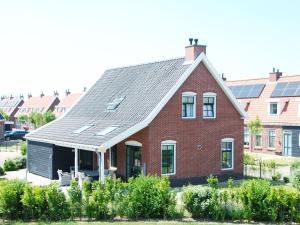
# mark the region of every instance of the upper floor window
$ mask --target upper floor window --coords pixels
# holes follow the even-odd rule
[[[217,94],[208,92],[203,94],[203,118],[212,118],[210,119],[216,118],[216,95]]]
[[[174,175],[176,172],[176,141],[169,140],[171,141],[163,141],[161,145],[161,174],[164,175]]]
[[[278,102],[270,102],[269,105],[269,115],[278,115],[279,113],[279,111]]]
[[[244,127],[244,146],[249,146],[249,136],[250,138],[249,132],[249,128],[248,127]]]
[[[192,92],[184,92],[182,95],[182,118],[196,118],[196,93]]]
[[[276,146],[276,134],[275,129],[269,129],[268,134],[268,147],[271,148],[275,148]]]
[[[224,138],[226,139],[222,139],[221,144],[221,165],[222,169],[233,169],[233,165],[234,151],[234,139],[230,138]]]

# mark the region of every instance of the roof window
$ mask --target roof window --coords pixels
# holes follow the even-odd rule
[[[83,126],[80,128],[72,132],[75,134],[79,134],[88,129],[93,125],[86,125],[84,126]]]
[[[110,133],[118,128],[119,127],[114,126],[116,127],[108,127],[97,133],[95,134],[98,136],[104,136]]]
[[[107,107],[106,109],[110,111],[112,111],[116,109],[124,99],[126,97],[121,97],[119,98],[115,98],[112,102],[108,103]]]

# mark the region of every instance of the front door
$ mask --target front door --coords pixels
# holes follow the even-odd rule
[[[138,176],[141,172],[142,166],[142,162],[141,147],[136,146],[126,145],[126,178],[128,181],[128,178]]]
[[[292,132],[290,131],[284,131],[283,134],[283,154],[289,156],[291,156],[292,152]]]

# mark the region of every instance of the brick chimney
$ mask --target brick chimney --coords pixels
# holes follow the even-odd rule
[[[275,68],[272,69],[274,70],[270,73],[269,74],[269,81],[271,82],[275,82],[282,76],[282,72],[278,71],[280,70],[278,68],[276,72]]]
[[[203,51],[206,55],[206,46],[204,45],[198,45],[198,39],[189,38],[189,46],[186,46],[185,49],[185,60],[186,62],[190,62],[194,61]],[[194,40],[194,44],[193,42]]]

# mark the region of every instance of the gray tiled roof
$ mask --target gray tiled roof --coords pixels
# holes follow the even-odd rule
[[[189,65],[184,65],[184,58],[180,58],[169,60],[108,70],[103,75],[65,116],[49,125],[44,127],[26,137],[30,140],[31,138],[46,139],[52,141],[56,141],[74,143],[86,145],[98,146],[107,141],[131,127],[144,120],[158,104],[166,94],[173,86],[187,69]],[[113,113],[106,110],[107,104],[119,97],[126,97]],[[117,126],[119,128],[104,136],[94,135],[109,126]],[[94,125],[88,129],[79,134],[74,134],[73,132],[85,125]]]

